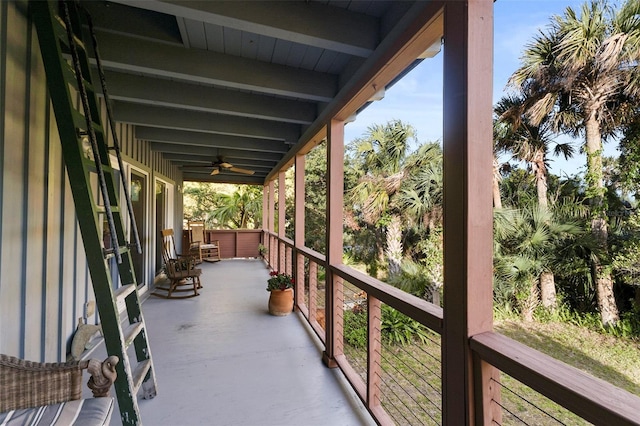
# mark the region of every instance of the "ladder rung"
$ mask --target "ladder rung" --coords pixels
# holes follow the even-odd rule
[[[114,292],[114,297],[117,303],[118,302],[122,300],[123,300],[129,295],[134,292],[136,288],[136,284],[127,284],[129,285],[124,285],[119,288],[115,291]]]
[[[74,33],[73,38],[75,43],[78,50],[83,52],[84,54],[86,51],[86,47],[83,40],[80,38],[75,34]]]
[[[84,115],[74,108],[72,111],[73,119],[75,128],[85,132],[87,131],[87,127],[86,120],[84,116]]]
[[[68,38],[66,30],[66,25],[60,16],[56,15],[54,21],[59,25],[53,25],[53,29],[57,36],[59,40],[63,43],[65,47],[68,47]]]
[[[83,132],[87,132],[87,122],[85,116],[79,111],[73,108],[72,110],[74,125],[78,131]],[[94,121],[92,124],[93,129],[96,134],[100,133],[104,136],[104,130],[102,126]]]
[[[59,34],[60,40],[68,47],[68,41],[67,26],[62,17],[56,15],[54,20],[58,23],[58,27],[53,26]],[[85,44],[84,46],[84,41],[75,34],[73,34],[74,41],[79,47],[81,49],[86,51]]]
[[[131,324],[123,330],[123,332],[125,339],[125,348],[128,348],[141,331],[144,329],[144,323],[142,321]]]
[[[106,213],[106,209],[103,207],[96,207],[96,212],[99,214],[104,214]],[[119,213],[120,211],[120,207],[111,205],[111,209],[112,213]]]
[[[65,77],[65,79],[68,83],[72,85],[73,88],[77,90],[77,82],[74,71],[70,64],[67,62],[63,62],[62,70]]]
[[[85,162],[89,165],[95,165],[95,161],[92,155],[91,156],[92,152],[90,146],[87,150],[87,152],[85,156],[84,154],[82,158],[84,162]],[[114,169],[111,167],[110,163],[108,164],[103,163],[105,162],[101,162],[101,166],[104,174],[106,175],[114,173]],[[112,200],[111,199],[111,203],[115,204],[116,203]],[[78,142],[82,144],[82,141]]]
[[[139,362],[136,367],[133,373],[133,381],[134,389],[133,393],[136,394],[143,382],[145,377],[147,374],[151,366],[151,359],[146,359]]]
[[[106,249],[104,250],[105,254],[104,257],[105,259],[109,259],[115,257],[115,253],[114,253],[113,249]],[[120,254],[123,255],[129,251],[128,247],[124,246],[121,246],[119,249]]]

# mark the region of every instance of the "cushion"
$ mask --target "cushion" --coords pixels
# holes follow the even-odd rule
[[[93,398],[70,401],[62,403],[31,408],[8,411],[0,414],[0,425],[15,426],[29,425],[38,426],[64,426],[68,425],[97,426],[108,426],[109,424],[114,405],[114,399],[111,397],[100,397],[98,398]]]

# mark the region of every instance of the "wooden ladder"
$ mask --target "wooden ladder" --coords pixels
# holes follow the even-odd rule
[[[136,394],[141,390],[144,398],[153,398],[156,393],[156,380],[140,302],[130,249],[134,248],[141,252],[127,184],[123,175],[118,179],[110,161],[110,151],[115,151],[121,171],[122,161],[109,105],[109,101],[90,16],[73,1],[37,1],[30,1],[30,9],[37,32],[49,90],[56,118],[64,159],[72,192],[103,332],[107,352],[120,358],[117,368],[116,392],[123,425],[141,424]],[[112,146],[107,146],[105,131],[102,124],[96,91],[93,85],[88,52],[82,37],[83,24],[89,25],[94,55],[96,59],[114,142]],[[131,220],[135,244],[129,244],[126,239],[123,215],[119,205],[119,182],[121,182],[128,209],[127,220]],[[113,287],[109,262],[117,265],[121,285],[117,289]],[[136,366],[132,367],[127,350],[132,344],[135,349]],[[128,321],[121,322],[118,305],[125,305]],[[79,107],[74,107],[79,96]]]

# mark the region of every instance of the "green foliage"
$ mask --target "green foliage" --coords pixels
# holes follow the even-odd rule
[[[639,189],[640,187],[640,117],[634,120],[623,128],[624,135],[619,144],[620,157],[619,157],[621,189],[625,192],[632,194],[638,200],[640,193]]]
[[[385,343],[392,345],[406,345],[418,341],[422,343],[428,342],[429,330],[421,324],[387,305],[382,305],[381,334]],[[364,348],[367,344],[367,311],[360,309],[352,309],[344,312],[344,341],[355,348]]]
[[[431,288],[434,286],[433,281],[426,273],[426,268],[420,264],[407,260],[402,265],[401,274],[388,278],[388,283],[406,292],[421,298],[427,298]]]
[[[246,228],[255,229],[260,226],[262,217],[262,188],[256,186],[240,185],[230,194],[221,193],[217,194],[216,206],[213,210],[209,212],[209,223],[215,224],[221,228],[242,229]]]
[[[383,338],[387,343],[392,344],[405,345],[411,343],[416,339],[423,343],[428,341],[427,329],[421,324],[387,305],[382,305],[382,334]]]
[[[529,296],[532,288],[536,286],[538,277],[545,271],[554,271],[557,264],[564,261],[564,249],[572,243],[585,232],[575,219],[558,214],[549,209],[536,206],[530,206],[520,209],[508,209],[496,210],[494,218],[494,295],[497,304],[503,306],[508,303],[520,309]]]
[[[185,220],[206,220],[209,216],[210,212],[217,206],[217,194],[221,190],[214,185],[207,183],[185,182],[184,185],[183,194],[184,216]]]
[[[325,253],[326,240],[324,239],[326,226],[326,190],[327,186],[326,175],[327,168],[326,147],[326,142],[323,142],[310,151],[305,158],[305,246],[321,253]]]
[[[503,173],[501,181],[500,188],[504,208],[524,206],[536,204],[537,197],[536,192],[535,179],[533,175],[524,169],[516,167],[511,167]]]
[[[636,339],[640,338],[640,312],[636,309],[624,313],[619,321],[614,324],[603,326],[600,315],[595,312],[582,313],[571,309],[567,304],[562,304],[560,307],[552,311],[540,309],[536,311],[535,318],[539,321],[544,323],[557,322],[568,324],[594,331],[598,333],[626,339]]]
[[[185,182],[183,194],[184,206],[184,219],[189,220],[205,220],[208,228],[236,229],[247,228],[257,229],[261,226],[262,212],[262,188],[257,186]]]
[[[386,270],[390,279],[401,271],[400,265],[408,259],[416,261],[424,259],[424,254],[414,246],[423,239],[427,239],[430,229],[440,226],[442,218],[442,151],[438,143],[424,143],[413,152],[409,152],[409,144],[413,141],[415,130],[410,126],[395,119],[384,125],[371,126],[363,137],[355,140],[347,148],[347,163],[353,171],[353,186],[346,185],[345,210],[346,233],[345,246],[352,258],[365,264],[370,275],[377,277],[380,272]]]
[[[287,274],[276,271],[272,271],[270,274],[271,278],[268,279],[266,291],[280,290],[284,290],[289,288],[293,288],[295,282],[292,276]]]
[[[366,311],[358,310],[357,311],[351,310],[346,310],[344,313],[344,317],[343,338],[346,343],[355,348],[366,348],[367,344],[367,316]]]

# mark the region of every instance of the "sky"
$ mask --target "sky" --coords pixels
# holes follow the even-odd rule
[[[398,119],[413,126],[417,131],[418,142],[442,141],[442,65],[443,55],[439,54],[435,58],[425,60],[387,91],[383,100],[374,102],[358,115],[356,121],[345,125],[345,141],[349,142],[365,134],[368,126],[375,124],[384,124],[392,120]],[[524,46],[533,40],[539,29],[544,29],[549,24],[551,15],[562,15],[568,5],[578,10],[583,1],[573,0],[497,0],[494,5],[494,61],[493,98],[494,104],[505,94],[507,80],[518,67]],[[567,161],[562,158],[551,157],[550,168],[551,173],[562,176],[574,174],[584,170],[585,156],[576,152],[573,158]],[[605,155],[616,156],[614,143],[610,142],[605,145]]]

